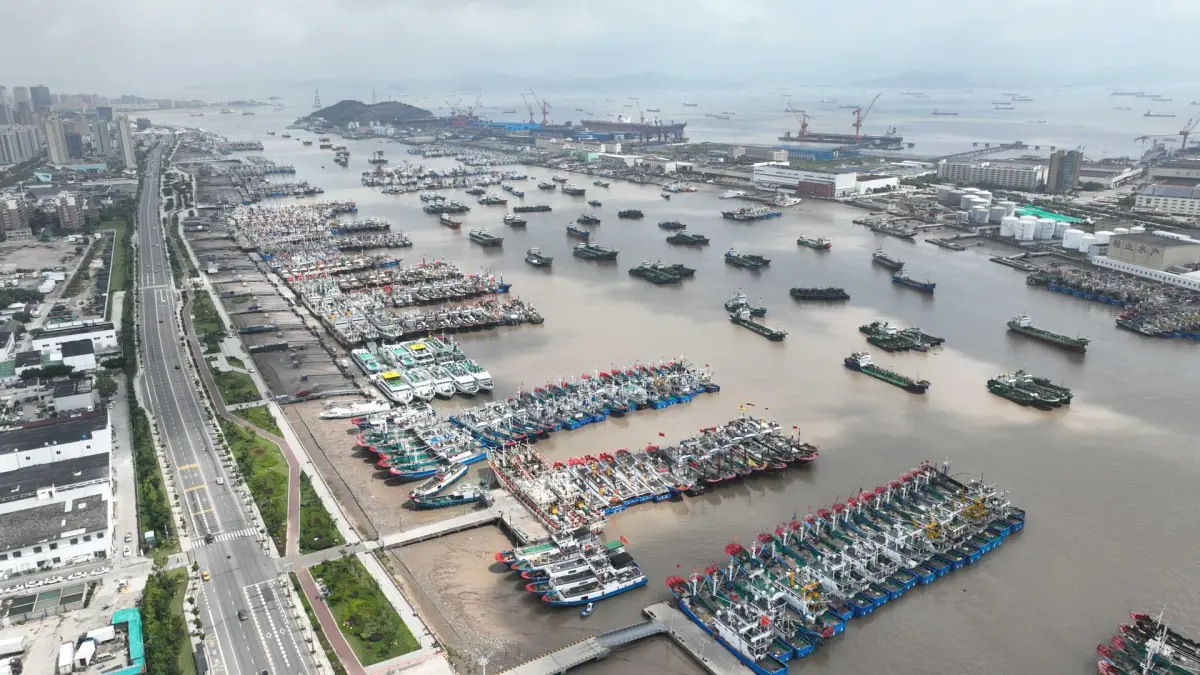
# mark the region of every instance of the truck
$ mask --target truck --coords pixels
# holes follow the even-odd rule
[[[0,639],[0,659],[5,659],[9,657],[18,656],[24,653],[26,647],[24,634]]]

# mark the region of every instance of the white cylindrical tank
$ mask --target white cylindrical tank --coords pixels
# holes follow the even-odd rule
[[[966,211],[960,211],[962,210],[956,212],[956,220],[958,224],[965,224],[969,222],[969,213]]]
[[[1000,236],[1005,237],[1011,237],[1015,236],[1015,228],[1019,226],[1020,222],[1017,218],[1009,216],[1001,218]]]
[[[1006,215],[1004,208],[998,205],[990,207],[989,212],[989,221],[992,223],[1000,223]]]
[[[977,196],[988,201],[990,203],[993,197],[992,193],[990,191],[982,190],[977,193]]]
[[[1112,230],[1112,234],[1127,234],[1131,231],[1127,228],[1121,227],[1117,227]]]
[[[1087,253],[1091,245],[1097,243],[1095,235],[1091,234],[1083,234],[1079,244],[1078,251],[1083,253]]]
[[[1081,239],[1084,234],[1082,230],[1071,228],[1065,230],[1063,237],[1063,248],[1074,250],[1078,248]]]
[[[988,221],[988,217],[989,213],[987,208],[982,206],[975,206],[970,213],[971,222],[977,224],[986,224]]]
[[[1038,219],[1038,234],[1036,238],[1046,240],[1053,238],[1056,220],[1047,218]]]
[[[965,209],[969,209],[973,204],[975,197],[970,194],[964,194],[960,199],[959,204],[959,208]]]
[[[970,187],[962,188],[963,193],[974,194],[980,192],[980,188]]]
[[[1141,233],[1145,232],[1145,227],[1140,225],[1136,225],[1128,229],[1132,233]]]
[[[1015,215],[1016,206],[1015,202],[1005,200],[997,203],[997,205],[1005,208],[1005,215],[1010,216]]]
[[[949,186],[939,186],[937,189],[937,198],[938,202],[944,204],[948,202],[949,196],[952,190]]]
[[[1111,237],[1113,233],[1110,231],[1096,231],[1094,237],[1095,235],[1095,244],[1106,244],[1110,243]]]
[[[1037,217],[1032,215],[1021,215],[1019,217],[1022,222],[1036,222]]]
[[[1035,239],[1037,233],[1038,225],[1036,221],[1026,221],[1022,223],[1019,239],[1023,241],[1031,241]]]
[[[1054,230],[1052,238],[1057,239],[1062,239],[1064,235],[1068,228],[1068,223],[1059,221],[1054,224]]]
[[[950,191],[946,204],[952,207],[957,207],[959,204],[962,198],[966,194],[964,191],[955,189]]]

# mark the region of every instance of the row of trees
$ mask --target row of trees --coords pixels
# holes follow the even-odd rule
[[[180,675],[179,658],[180,651],[188,644],[187,628],[182,614],[172,612],[171,602],[174,595],[185,581],[182,577],[169,575],[160,568],[151,573],[147,581],[142,599],[141,611],[143,623],[143,641],[145,649],[146,672],[165,675]]]

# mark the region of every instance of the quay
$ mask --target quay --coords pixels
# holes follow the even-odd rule
[[[549,532],[506,489],[494,489],[487,500],[488,506],[462,515],[384,536],[380,540],[381,548],[397,548],[415,544],[451,534],[492,524],[498,524],[522,545],[535,544],[549,539]]]
[[[661,634],[667,635],[711,675],[738,675],[745,672],[739,661],[680,613],[674,611],[666,601],[642,609],[649,620],[589,637],[546,654],[504,672],[503,675],[557,675],[588,662],[603,659],[615,648]]]

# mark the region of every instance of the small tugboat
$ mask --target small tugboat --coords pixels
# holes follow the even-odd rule
[[[444,212],[440,214],[439,219],[440,224],[456,230],[460,229],[462,225],[462,221],[452,219],[450,215]]]
[[[759,270],[763,266],[762,263],[751,260],[748,256],[743,256],[736,248],[732,248],[725,254],[724,259],[727,264],[749,270]]]
[[[604,261],[613,261],[617,259],[618,251],[614,249],[600,246],[590,241],[578,244],[573,249],[573,255],[585,260]]]
[[[598,208],[602,206],[602,203],[598,200],[589,200],[588,205],[593,207]]]
[[[927,380],[916,380],[879,366],[873,363],[871,356],[867,351],[853,353],[844,359],[844,365],[849,369],[864,373],[915,394],[924,394],[931,385]]]
[[[525,262],[536,267],[543,267],[547,268],[551,267],[553,261],[553,257],[543,255],[538,247],[533,247],[527,250],[525,257]]]
[[[878,248],[872,255],[872,258],[875,263],[894,271],[898,271],[902,269],[905,263],[891,256],[882,248]]]
[[[1025,315],[1020,315],[1007,322],[1009,330],[1059,347],[1069,351],[1085,353],[1090,340],[1082,337],[1072,337],[1039,328],[1033,325],[1030,318]]]
[[[681,221],[675,220],[669,220],[665,221],[659,221],[658,226],[660,228],[668,230],[682,230],[686,229],[687,225]]]
[[[937,283],[927,280],[923,282],[912,279],[904,270],[900,270],[892,275],[892,283],[906,286],[928,294],[934,293]]]
[[[484,247],[498,247],[502,246],[503,238],[494,236],[485,228],[470,230],[469,236],[470,240]]]
[[[1024,406],[1032,406],[1040,409],[1047,410],[1070,404],[1073,399],[1073,392],[1068,388],[1054,384],[1047,378],[1036,377],[1022,369],[1010,374],[1000,374],[987,381],[988,390],[996,395]]]
[[[642,211],[635,209],[627,209],[618,212],[618,218],[627,219],[640,219],[644,217],[644,215]]]
[[[817,288],[804,288],[792,287],[789,292],[792,298],[798,300],[829,301],[834,301],[849,300],[850,296],[844,289],[835,287]]]
[[[674,233],[666,238],[666,242],[675,245],[709,245],[710,239],[703,235],[689,233],[685,231],[680,231]]]
[[[797,244],[803,246],[822,251],[830,250],[832,245],[830,240],[824,237],[819,237],[814,239],[803,236],[800,236],[797,240]]]
[[[586,242],[590,240],[591,232],[572,225],[568,225],[566,228],[568,235],[578,238]]]
[[[556,183],[550,182],[543,181],[543,182],[538,183],[537,188],[550,191],[557,190],[558,187]]]
[[[585,213],[576,218],[576,223],[584,225],[596,225],[600,224],[601,220],[593,214]]]
[[[561,188],[562,193],[571,196],[584,196],[586,192],[586,189],[569,182]]]
[[[602,180],[597,180],[592,184],[598,187],[606,188],[610,187],[610,182]]]
[[[526,220],[512,213],[504,215],[503,219],[503,223],[513,227],[524,227],[528,224]]]
[[[740,290],[724,303],[725,310],[732,313],[744,309],[749,310],[751,316],[756,317],[763,317],[767,312],[767,308],[759,306],[753,306],[749,304],[747,298]]]
[[[772,341],[783,341],[787,334],[787,331],[780,329],[773,329],[765,325],[755,321],[751,317],[751,313],[749,308],[743,308],[729,315],[732,323],[742,326]]]
[[[490,194],[479,199],[478,203],[485,206],[502,205],[507,205],[507,200],[499,195],[495,194]]]

